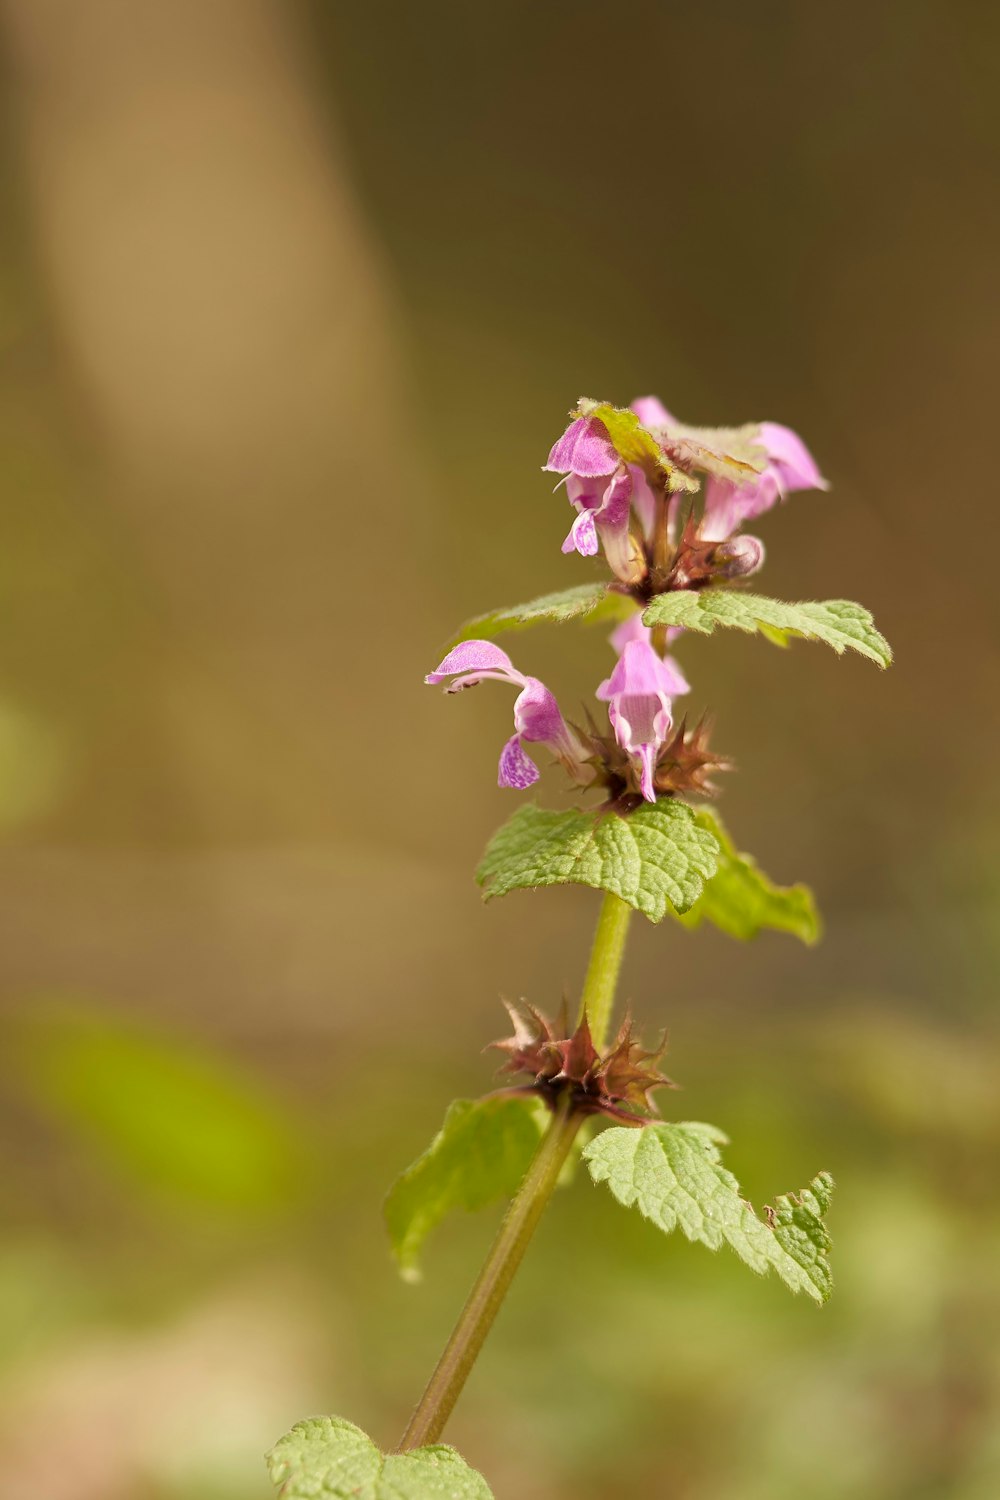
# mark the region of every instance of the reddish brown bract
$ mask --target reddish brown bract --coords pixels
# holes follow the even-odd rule
[[[605,1113],[624,1123],[641,1125],[657,1114],[647,1095],[653,1088],[677,1086],[649,1063],[657,1063],[666,1050],[665,1037],[657,1051],[646,1050],[632,1038],[631,1018],[626,1017],[611,1048],[602,1056],[595,1048],[586,1015],[569,1035],[565,1003],[555,1024],[533,1007],[523,1002],[520,1007],[506,1004],[515,1029],[512,1036],[489,1045],[509,1055],[500,1072],[513,1074],[528,1073],[534,1080],[519,1091],[537,1093],[551,1103],[568,1089],[573,1091],[575,1109],[582,1113]]]

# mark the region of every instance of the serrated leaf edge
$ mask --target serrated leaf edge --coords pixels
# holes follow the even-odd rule
[[[716,872],[719,844],[712,833],[698,824],[692,807],[676,798],[662,798],[656,803],[642,806],[626,816],[598,810],[568,809],[562,813],[530,803],[517,810],[494,834],[476,870],[475,879],[484,889],[485,902],[516,889],[536,889],[552,886],[574,884],[613,893],[656,924],[665,918],[668,908],[683,916],[699,898],[705,882]],[[532,872],[525,871],[526,878],[495,887],[496,872],[487,869],[497,840],[520,820],[528,819],[535,813],[549,814],[553,820],[563,816],[586,817],[589,826],[581,826],[565,840],[565,857],[572,862],[567,872],[548,878],[532,878]],[[635,835],[626,826],[632,818],[640,818],[645,835],[677,851],[666,831],[647,821],[654,809],[665,815],[668,808],[690,815],[691,848],[682,850],[689,868],[701,885],[689,901],[673,876],[661,865],[653,865],[662,884],[675,894],[651,893],[640,884],[644,862]],[[593,878],[578,868],[594,842],[594,829],[603,824],[612,840],[618,830],[609,825],[612,819],[621,826],[621,837],[631,841],[618,847],[624,869],[619,880]],[[540,834],[537,843],[542,846],[552,835],[548,832]],[[598,846],[598,858],[605,859]],[[529,859],[527,853],[516,858]]]
[[[609,1127],[586,1146],[581,1154],[595,1183],[606,1183],[614,1198],[626,1208],[638,1208],[640,1214],[664,1233],[680,1227],[686,1238],[716,1251],[725,1243],[752,1269],[762,1275],[772,1269],[793,1292],[803,1291],[820,1305],[829,1300],[833,1284],[828,1272],[820,1284],[807,1267],[784,1244],[778,1233],[811,1196],[821,1209],[814,1216],[823,1236],[822,1254],[829,1254],[830,1240],[823,1221],[835,1183],[827,1171],[817,1174],[806,1189],[781,1195],[762,1220],[742,1196],[737,1179],[722,1163],[719,1147],[725,1140],[723,1133],[701,1122],[656,1122],[640,1128]],[[718,1205],[697,1199],[677,1177],[664,1145],[664,1130],[683,1144],[685,1136],[694,1138],[714,1176],[741,1206],[742,1227],[739,1234],[719,1216]],[[660,1198],[654,1210],[633,1175],[624,1185],[614,1182],[616,1162],[605,1155],[609,1138],[626,1145],[634,1159],[650,1140],[657,1140],[677,1187],[677,1198]],[[792,1280],[785,1274],[776,1251],[796,1267]],[[685,1209],[685,1198],[696,1208],[696,1215]],[[660,1219],[664,1217],[674,1220],[665,1228]],[[772,1242],[759,1239],[762,1234],[772,1236]]]
[[[363,1460],[370,1457],[377,1466],[371,1476],[371,1483],[377,1484],[389,1466],[407,1465],[411,1461],[430,1460],[434,1467],[458,1465],[477,1487],[482,1500],[492,1500],[492,1494],[482,1473],[470,1466],[457,1449],[447,1444],[429,1444],[401,1454],[384,1454],[363,1429],[341,1417],[313,1417],[300,1420],[265,1454],[265,1462],[272,1482],[278,1490],[279,1500],[288,1493],[288,1487],[299,1476],[311,1481],[311,1475],[301,1476],[291,1460],[276,1456],[280,1448],[297,1437],[306,1444],[311,1441],[328,1442],[341,1433],[353,1443],[356,1456]],[[327,1492],[325,1475],[320,1481],[322,1489],[310,1489],[309,1493],[319,1497]],[[364,1493],[355,1489],[352,1493]]]
[[[672,624],[703,634],[711,634],[717,626],[739,629],[745,633],[760,633],[776,644],[786,644],[789,637],[822,641],[841,655],[848,649],[854,650],[884,669],[893,661],[892,647],[875,626],[870,611],[853,601],[840,599],[790,602],[724,589],[706,589],[701,591],[681,590],[660,595],[644,609],[643,620],[647,625]],[[767,617],[776,611],[802,611],[807,622],[811,611],[834,611],[834,621],[815,620],[813,627]],[[714,600],[731,600],[747,607],[742,617],[738,618],[715,612],[712,607]],[[860,638],[837,626],[836,610],[852,611],[847,617],[865,632]],[[824,627],[832,631],[841,630],[839,638],[830,640],[823,632]],[[671,612],[668,601],[677,601],[677,608]]]

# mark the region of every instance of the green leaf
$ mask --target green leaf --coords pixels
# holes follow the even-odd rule
[[[773,1269],[794,1292],[804,1291],[820,1304],[828,1300],[833,1286],[829,1261],[830,1240],[823,1221],[834,1183],[828,1173],[820,1173],[801,1194],[782,1196],[761,1220],[743,1199],[736,1178],[721,1164],[719,1134],[711,1127],[694,1123],[663,1123],[642,1128],[616,1127],[605,1130],[583,1150],[594,1182],[606,1182],[614,1197],[626,1207],[633,1207],[667,1234],[679,1226],[688,1239],[716,1250],[726,1243],[758,1274]]]
[[[661,432],[653,428],[654,434],[670,444],[686,444],[690,446],[694,461],[707,472],[735,483],[744,483],[753,475],[762,472],[767,463],[767,450],[761,439],[760,424],[752,422],[736,427],[705,427],[676,423]]]
[[[706,879],[715,873],[718,845],[713,833],[698,824],[689,806],[665,797],[625,815],[578,810],[552,811],[530,804],[521,807],[493,837],[476,872],[476,880],[485,887],[486,900],[518,888],[579,883],[613,893],[657,923],[671,906],[675,912],[686,912],[700,896]]]
[[[670,459],[687,472],[693,469],[721,478],[737,485],[746,483],[762,471],[767,461],[767,452],[760,440],[760,424],[752,423],[736,428],[695,427],[676,424],[670,428],[652,429]]]
[[[727,626],[747,632],[761,632],[774,643],[785,645],[791,636],[824,641],[840,654],[847,648],[853,649],[884,668],[892,661],[892,651],[884,637],[876,630],[870,613],[860,605],[847,600],[789,603],[729,590],[709,588],[700,591],[680,590],[659,595],[645,610],[642,620],[649,626],[678,626],[708,634],[718,626]]]
[[[547,1116],[543,1102],[533,1098],[501,1095],[474,1100],[458,1099],[449,1106],[441,1129],[423,1154],[397,1179],[386,1199],[384,1211],[391,1242],[403,1276],[409,1280],[419,1279],[418,1256],[428,1232],[453,1209],[475,1212],[497,1199],[513,1196],[522,1181],[542,1135]]]
[[[622,619],[634,611],[632,601],[624,595],[611,591],[606,583],[588,583],[539,597],[527,603],[494,610],[466,621],[448,644],[449,650],[462,641],[528,628],[538,624],[550,623],[561,624],[576,619],[586,620],[587,624]]]
[[[670,490],[697,491],[699,483],[692,470],[716,475],[736,484],[750,480],[763,469],[767,455],[759,440],[759,424],[749,424],[740,428],[698,428],[675,425],[670,428],[646,428],[632,410],[581,398],[574,415],[595,417],[605,426],[617,453],[625,463],[639,464],[648,471],[660,469],[666,476]]]
[[[692,929],[707,920],[729,935],[745,941],[754,938],[764,929],[788,932],[810,945],[820,937],[821,927],[812,892],[803,884],[786,887],[775,885],[750,856],[737,851],[717,814],[707,807],[695,810],[696,821],[714,836],[720,847],[717,873],[705,884],[702,894],[691,909],[677,918]]]
[[[454,1448],[437,1443],[402,1454],[383,1455],[360,1428],[340,1418],[311,1418],[298,1423],[271,1450],[266,1460],[271,1478],[282,1500],[493,1500],[492,1493],[481,1474],[469,1467]]]

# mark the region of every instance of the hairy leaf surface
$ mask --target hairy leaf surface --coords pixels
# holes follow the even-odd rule
[[[690,807],[669,798],[643,805],[626,816],[577,810],[551,811],[529,804],[521,807],[493,837],[475,874],[488,899],[516,889],[563,884],[581,884],[613,893],[657,923],[669,909],[686,913],[700,896],[705,882],[716,871],[718,842],[709,829],[699,826]]]
[[[794,1292],[804,1291],[820,1304],[828,1300],[833,1286],[829,1261],[830,1240],[823,1221],[834,1183],[828,1173],[819,1174],[801,1194],[782,1196],[762,1220],[742,1198],[736,1178],[721,1163],[719,1132],[698,1123],[663,1123],[642,1128],[614,1127],[604,1131],[585,1147],[583,1154],[595,1182],[606,1182],[614,1197],[626,1207],[635,1207],[666,1234],[679,1227],[688,1239],[715,1250],[728,1243],[745,1263],[760,1274],[773,1269]]]
[[[698,483],[672,464],[651,432],[642,425],[637,415],[628,408],[617,408],[608,403],[597,402],[589,398],[581,398],[575,411],[576,416],[594,417],[606,427],[613,446],[624,463],[641,465],[648,471],[661,471],[671,489],[697,490]]]
[[[466,621],[449,643],[448,650],[466,639],[487,637],[548,623],[561,624],[578,618],[589,624],[623,619],[635,609],[630,599],[609,589],[607,583],[588,583],[541,596],[526,603],[496,609]]]
[[[763,468],[767,455],[759,440],[760,424],[748,424],[739,428],[700,428],[674,424],[668,427],[645,427],[633,411],[583,398],[578,404],[576,415],[596,417],[606,427],[614,447],[624,462],[660,469],[665,472],[670,490],[697,491],[700,482],[693,471],[712,474],[736,484],[752,480]]]
[[[434,1444],[402,1454],[383,1455],[360,1428],[342,1419],[323,1417],[298,1422],[275,1446],[266,1457],[270,1476],[281,1500],[494,1500],[483,1476],[468,1466],[455,1449],[446,1445]]]
[[[767,452],[761,441],[759,423],[748,423],[738,427],[703,427],[676,423],[665,429],[652,429],[657,437],[666,444],[668,453],[676,453],[679,462],[686,451],[691,461],[706,472],[736,484],[745,483],[763,470],[767,461]]]
[[[535,1098],[500,1095],[473,1100],[459,1099],[450,1104],[440,1131],[420,1157],[399,1177],[386,1198],[385,1215],[392,1246],[405,1279],[418,1280],[418,1258],[426,1236],[451,1210],[477,1211],[497,1199],[512,1196],[520,1185],[540,1140],[548,1116],[544,1105]]]
[[[820,936],[821,926],[812,892],[804,883],[786,887],[775,885],[749,855],[738,852],[718,815],[708,807],[695,810],[697,824],[712,833],[720,847],[718,868],[691,909],[677,918],[692,929],[708,921],[729,935],[745,941],[754,938],[764,929],[788,932],[807,944],[815,943]]]
[[[840,654],[849,648],[858,652],[882,667],[888,666],[892,659],[891,647],[875,627],[870,613],[860,605],[846,600],[787,603],[752,594],[723,589],[707,588],[703,590],[679,590],[659,595],[644,611],[643,620],[647,625],[677,626],[707,634],[720,625],[751,633],[760,632],[775,643],[785,645],[792,636],[823,641]]]

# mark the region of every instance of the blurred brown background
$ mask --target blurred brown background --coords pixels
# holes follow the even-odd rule
[[[802,431],[834,486],[766,519],[766,592],[785,597],[855,596],[870,606],[899,654],[891,673],[802,644],[784,654],[745,637],[689,641],[679,655],[739,767],[721,803],[734,835],[778,878],[814,884],[828,925],[817,951],[771,935],[752,946],[640,924],[624,983],[649,1028],[669,1023],[680,1110],[732,1133],[731,1162],[755,1202],[833,1169],[839,1295],[821,1315],[735,1263],[660,1237],[580,1181],[551,1212],[448,1433],[506,1500],[792,1500],[992,1500],[1000,1488],[996,1008],[998,611],[989,573],[1000,539],[995,489],[1000,11],[975,3],[430,5],[214,0],[0,0],[4,106],[0,126],[0,905],[4,1056],[0,1262],[4,1500],[245,1500],[268,1493],[259,1454],[298,1416],[331,1409],[395,1439],[493,1228],[488,1216],[439,1231],[418,1289],[395,1278],[379,1219],[383,1190],[432,1135],[449,1097],[489,1087],[499,991],[550,1005],[580,981],[597,898],[567,890],[481,906],[470,872],[491,830],[517,803],[493,784],[511,701],[501,690],[447,703],[420,685],[453,625],[471,612],[593,577],[597,566],[558,554],[570,510],[538,468],[579,394],[622,402],[652,390],[689,422],[779,419]],[[600,635],[584,629],[519,637],[514,658],[575,707],[611,661]]]

